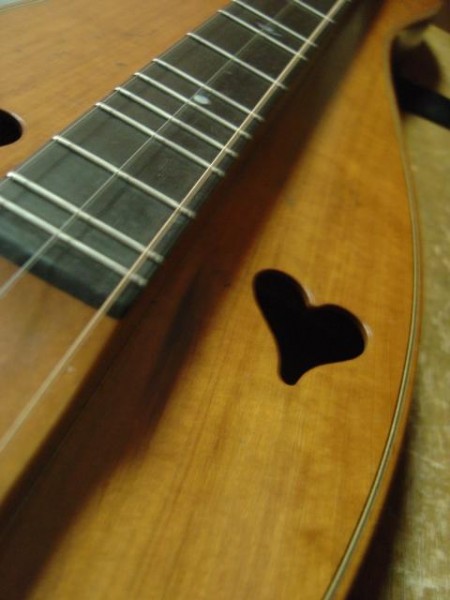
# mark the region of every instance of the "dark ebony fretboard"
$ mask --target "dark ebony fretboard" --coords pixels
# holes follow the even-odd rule
[[[250,139],[273,105],[295,80],[301,79],[311,58],[334,27],[350,0],[235,0],[159,58],[154,60],[49,143],[36,155],[0,183],[0,252],[13,261],[97,308],[113,294],[122,280],[122,290],[110,308],[110,314],[121,315],[145,285],[185,227]]]

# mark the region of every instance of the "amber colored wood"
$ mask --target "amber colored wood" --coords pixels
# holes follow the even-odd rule
[[[400,444],[414,364],[418,322],[418,256],[415,218],[409,203],[387,69],[387,40],[400,25],[431,4],[424,0],[382,3],[369,29],[358,10],[301,91],[295,95],[261,139],[256,149],[235,171],[179,245],[124,323],[103,319],[44,394],[42,383],[95,312],[28,275],[1,303],[1,345],[2,436],[35,398],[36,405],[15,429],[1,453],[3,499],[11,499],[0,551],[1,593],[8,598],[319,598],[345,595],[375,522]],[[20,114],[27,125],[22,141],[0,150],[1,173],[14,166],[116,85],[221,5],[220,1],[117,2],[49,0],[0,12],[0,107]],[[367,350],[357,360],[313,369],[292,388],[279,381],[275,345],[252,296],[252,278],[262,268],[279,268],[300,280],[317,303],[339,304],[356,314],[366,326]],[[25,471],[27,482],[11,497],[11,489]],[[45,459],[28,468],[47,442]]]

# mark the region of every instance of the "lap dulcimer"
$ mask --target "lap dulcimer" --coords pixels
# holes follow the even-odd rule
[[[3,511],[0,568],[2,598],[319,598],[345,595],[375,523],[397,455],[406,417],[416,351],[418,320],[418,256],[416,222],[405,179],[389,75],[388,42],[397,29],[432,6],[425,0],[373,2],[340,0],[237,0],[226,6],[219,0],[44,1],[0,3],[0,310],[0,480]]]

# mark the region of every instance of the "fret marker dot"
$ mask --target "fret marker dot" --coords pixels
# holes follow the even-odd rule
[[[279,32],[275,30],[275,28],[271,25],[267,23],[259,23],[259,28],[266,33],[269,34],[274,37],[279,37]]]
[[[200,93],[197,93],[193,98],[194,101],[201,105],[207,105],[211,104],[211,102],[209,98],[204,94]]]

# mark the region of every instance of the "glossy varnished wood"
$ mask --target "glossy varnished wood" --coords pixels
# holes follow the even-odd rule
[[[362,19],[355,17],[327,56],[330,67],[319,67],[264,136],[254,153],[232,175],[168,261],[117,335],[113,321],[104,321],[84,352],[79,353],[49,392],[36,421],[33,413],[11,447],[5,493],[51,428],[56,406],[62,415],[77,395],[77,415],[49,461],[34,472],[35,478],[5,530],[1,547],[0,578],[7,597],[62,598],[315,598],[344,593],[374,522],[395,459],[406,412],[417,331],[417,254],[387,74],[387,37],[428,2],[385,2],[346,71],[343,67],[359,36]],[[154,3],[77,2],[42,2],[1,13],[1,107],[23,115],[27,132],[16,146],[0,150],[4,173],[122,80],[222,3],[197,1]],[[367,349],[357,360],[312,370],[293,388],[279,381],[275,345],[252,297],[253,276],[263,268],[279,268],[301,281],[318,303],[335,303],[352,311],[366,325]],[[41,346],[45,362],[61,355],[75,333],[66,329],[70,321],[76,330],[91,318],[91,310],[29,278],[12,305],[26,309],[30,329],[39,318],[58,323]],[[8,319],[9,310],[1,315],[10,334],[4,338],[2,391],[13,413],[29,392],[18,395],[17,376],[7,378],[13,364],[27,387],[38,355],[26,331],[11,355],[8,339],[17,339],[18,317]],[[115,351],[108,370],[91,379],[103,345],[112,337]],[[39,434],[31,445],[27,434],[35,427]]]

